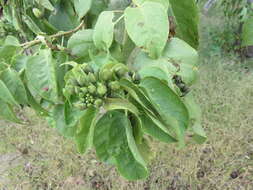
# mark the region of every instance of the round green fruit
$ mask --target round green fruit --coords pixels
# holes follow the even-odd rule
[[[109,83],[109,87],[114,91],[116,91],[120,89],[120,85],[118,81],[113,81]]]
[[[98,83],[97,92],[98,95],[103,96],[107,93],[107,88],[104,84],[100,83]]]

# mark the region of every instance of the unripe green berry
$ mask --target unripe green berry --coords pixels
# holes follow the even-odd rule
[[[114,91],[116,91],[120,89],[120,85],[118,81],[113,81],[109,83],[109,87]]]
[[[88,102],[87,107],[91,107],[92,105],[93,104],[89,103]]]
[[[99,108],[100,107],[102,106],[103,102],[101,99],[96,99],[94,103],[95,107]]]
[[[80,88],[81,92],[84,92],[82,93],[87,94],[88,90],[87,87],[84,87]]]
[[[103,96],[105,95],[107,91],[107,87],[101,83],[98,83],[97,92],[98,95]]]
[[[100,73],[99,76],[100,80],[105,81],[111,80],[113,76],[113,72],[111,70],[107,69],[103,69]]]
[[[88,87],[88,92],[92,94],[95,94],[96,92],[96,87],[92,84],[91,83]]]

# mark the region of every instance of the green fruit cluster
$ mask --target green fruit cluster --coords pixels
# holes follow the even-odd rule
[[[66,82],[66,85],[64,91],[71,96],[73,101],[73,105],[79,109],[83,110],[89,107],[94,106],[98,108],[102,106],[105,98],[112,96],[115,93],[120,91],[121,87],[119,81],[121,78],[125,77],[128,72],[128,68],[124,65],[119,63],[110,63],[112,64],[107,64],[100,69],[95,72],[92,67],[88,64],[77,65],[78,69],[77,68],[73,68],[75,74],[71,75]]]

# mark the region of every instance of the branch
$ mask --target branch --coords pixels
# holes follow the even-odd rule
[[[59,32],[55,34],[48,36],[50,39],[51,37],[51,39],[60,37],[70,35],[76,32],[81,29],[84,25],[84,21],[82,21],[79,26],[78,26],[74,29],[69,31],[63,32]],[[28,42],[26,42],[22,44],[21,45],[22,48],[26,49],[35,45],[42,43],[42,40],[40,39],[36,39]]]

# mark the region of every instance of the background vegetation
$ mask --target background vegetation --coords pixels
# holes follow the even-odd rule
[[[48,189],[105,190],[182,190],[239,190],[253,190],[253,116],[253,92],[252,88],[253,82],[253,71],[249,60],[242,60],[237,52],[225,50],[231,47],[229,35],[233,35],[230,29],[224,27],[223,13],[219,7],[215,7],[206,15],[201,15],[201,27],[200,54],[201,58],[200,79],[194,91],[196,97],[203,110],[203,125],[208,135],[208,141],[203,145],[191,145],[180,151],[173,145],[169,146],[158,142],[153,143],[152,148],[159,151],[150,165],[151,175],[146,181],[128,182],[121,178],[115,170],[97,161],[93,151],[84,156],[78,155],[72,142],[63,138],[59,134],[49,127],[29,110],[19,114],[32,124],[28,126],[16,125],[0,121],[0,190],[19,189],[29,190],[38,189],[44,190]],[[224,46],[224,42],[229,43]]]

